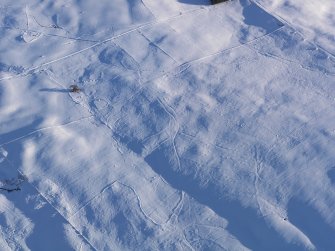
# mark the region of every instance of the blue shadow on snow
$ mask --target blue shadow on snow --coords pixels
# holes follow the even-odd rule
[[[177,1],[184,4],[195,5],[211,5],[211,1],[209,0],[179,0]]]
[[[288,219],[305,234],[309,238],[316,248],[318,250],[334,250],[335,246],[335,226],[330,225],[321,217],[320,213],[307,203],[294,198],[289,201],[288,208]]]
[[[171,186],[178,190],[182,190],[200,203],[212,209],[218,215],[228,220],[229,224],[227,230],[232,234],[245,246],[253,250],[297,250],[297,245],[290,243],[286,243],[284,239],[273,229],[266,222],[254,209],[245,207],[238,202],[226,199],[219,186],[224,184],[208,183],[207,187],[201,187],[192,173],[194,170],[178,170],[178,166],[175,157],[172,144],[165,143],[146,157],[145,160],[157,174],[161,175]]]

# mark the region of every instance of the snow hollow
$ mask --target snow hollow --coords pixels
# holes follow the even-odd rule
[[[214,5],[208,0],[56,0],[15,0],[2,0],[0,4],[0,250],[279,250],[335,250],[335,21],[333,0],[314,1],[290,0],[233,0]]]

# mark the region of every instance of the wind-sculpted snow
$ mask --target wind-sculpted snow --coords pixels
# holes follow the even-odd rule
[[[288,8],[288,1],[231,1],[211,6],[208,1],[190,0],[76,1],[5,1],[0,7],[0,250],[268,250],[333,250],[335,230],[335,179],[334,102],[335,58],[331,53],[332,19],[318,15],[318,21],[314,25],[306,12],[314,13],[308,4],[300,9]],[[79,92],[70,92],[70,85],[78,85]],[[324,34],[317,39],[318,26]],[[330,6],[325,0],[322,10]],[[297,22],[291,19],[295,14]]]
[[[333,13],[335,12],[335,6],[333,0],[323,0],[321,3],[317,1],[289,0],[254,0],[257,4],[261,4],[261,7],[266,9],[279,18],[285,21],[289,25],[294,27],[308,38],[327,50],[334,56],[335,52],[335,17]]]

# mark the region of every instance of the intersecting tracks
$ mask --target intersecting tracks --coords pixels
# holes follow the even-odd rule
[[[204,11],[210,11],[211,6],[207,8],[201,7],[182,12],[179,14],[171,17],[160,19],[156,19],[152,21],[144,23],[128,30],[119,34],[113,36],[102,41],[97,42],[92,45],[77,51],[73,52],[62,57],[45,62],[36,66],[33,66],[27,69],[22,73],[13,76],[9,76],[0,78],[0,84],[3,80],[7,80],[28,75],[35,73],[38,70],[44,67],[52,64],[69,58],[109,42],[126,35],[135,31],[137,31],[152,25],[166,22],[181,18],[186,15],[194,14],[195,12]],[[216,56],[228,51],[239,48],[246,45],[257,41],[257,40],[269,35],[277,31],[283,27],[282,25],[281,27],[254,39],[251,40],[244,43],[239,44],[235,46],[223,49],[216,52],[199,58],[184,62],[170,70],[169,72],[173,71],[179,67],[188,66],[194,63],[211,57]],[[71,39],[75,40],[83,41],[82,39],[70,38]],[[162,77],[168,73],[166,73],[161,76],[155,77],[156,78]],[[94,40],[86,40],[88,41],[94,42]]]
[[[44,67],[60,61],[64,60],[111,41],[130,33],[155,24],[169,21],[180,18],[187,14],[191,14],[198,11],[208,11],[208,8],[200,7],[202,8],[193,9],[174,16],[163,19],[158,19],[140,25],[130,29],[117,35],[113,36],[102,41],[97,42],[92,45],[78,51],[69,54],[59,58],[48,61],[37,66],[33,66],[26,70],[22,73],[14,76],[5,77],[0,79],[0,83],[6,80],[24,76],[35,73],[38,70]],[[260,39],[273,33],[283,28],[284,26],[279,27],[279,28],[245,43],[221,50],[212,54],[183,63],[174,68],[169,72],[172,72],[179,68],[181,72],[188,68],[192,64],[206,59],[226,52],[230,50],[236,49],[251,43],[253,43]],[[95,116],[91,114],[91,116],[67,123],[66,124],[51,126],[43,128],[38,129],[28,134],[12,140],[1,145],[0,147],[7,144],[11,143],[33,134],[39,131],[50,129],[57,127],[63,126],[77,122],[81,120],[89,118]],[[81,234],[58,210],[48,199],[43,196],[43,195],[34,185],[30,184],[64,219],[69,224],[73,227],[78,234],[93,248],[91,249],[97,250],[89,241],[86,237]],[[168,111],[168,112],[178,125],[175,117],[172,112]],[[171,73],[165,73],[155,78],[165,77]],[[292,27],[291,25],[281,18],[276,17],[284,23]],[[256,2],[253,2],[264,10],[269,13],[265,8]],[[316,45],[319,48],[326,52],[330,56],[334,57],[334,55],[330,53]],[[177,134],[179,129],[177,129],[173,138],[173,142]],[[174,147],[178,158],[177,150],[174,145]],[[78,41],[83,41],[80,39],[72,39]],[[86,40],[90,42],[94,42],[96,41],[90,40]],[[7,158],[7,160],[11,166],[12,164]],[[47,35],[54,36],[52,34],[43,34]],[[153,78],[147,82],[155,80]],[[260,172],[258,169],[256,173]],[[108,187],[112,185],[112,182]],[[166,108],[166,105],[163,106]],[[107,188],[105,187],[103,190]]]

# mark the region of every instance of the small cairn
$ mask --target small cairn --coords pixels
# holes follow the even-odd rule
[[[211,0],[212,5],[217,4],[228,1],[229,0]]]
[[[76,85],[72,85],[69,87],[69,91],[73,93],[78,93],[82,90]]]

